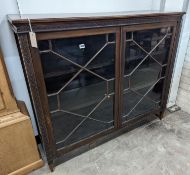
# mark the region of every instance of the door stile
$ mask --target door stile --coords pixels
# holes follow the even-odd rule
[[[116,56],[115,60],[116,58],[115,65],[115,81],[116,79],[115,84],[115,105],[114,103],[115,107],[115,126],[116,128],[120,128],[121,124],[120,118],[121,114],[120,106],[121,90],[121,50],[122,46],[121,42],[122,43],[121,29],[120,27],[117,31],[116,36]]]
[[[165,113],[169,93],[171,80],[173,71],[174,64],[175,62],[175,58],[177,50],[177,48],[179,40],[180,33],[181,27],[181,22],[177,22],[175,26],[173,26],[173,33],[172,40],[169,53],[168,62],[168,66],[166,71],[166,75],[167,75],[166,79],[164,83],[163,93],[162,97],[161,112],[160,116],[159,116],[161,120],[164,116],[164,111]]]

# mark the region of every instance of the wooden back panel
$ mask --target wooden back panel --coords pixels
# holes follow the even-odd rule
[[[17,106],[17,105],[16,101],[12,92],[12,89],[10,85],[10,80],[9,80],[5,65],[1,51],[0,52],[0,117],[16,112],[20,111],[19,110]]]

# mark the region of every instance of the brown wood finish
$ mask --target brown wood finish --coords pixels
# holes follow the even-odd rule
[[[16,38],[26,79],[37,118],[39,127],[46,153],[49,166],[51,170],[60,162],[79,154],[96,146],[122,133],[130,130],[154,119],[157,114],[161,119],[166,106],[166,105],[172,72],[174,61],[180,30],[180,26],[183,12],[175,12],[171,13],[167,12],[149,12],[129,13],[122,12],[124,13],[115,13],[96,14],[90,15],[79,14],[78,17],[71,14],[59,15],[46,18],[42,15],[41,17],[33,16],[25,16],[21,19],[15,16],[9,16],[9,21],[16,35]],[[73,144],[64,147],[59,149],[56,149],[55,141],[48,102],[46,89],[39,52],[38,48],[31,48],[28,32],[30,31],[29,26],[29,22],[25,17],[29,17],[31,22],[33,31],[36,32],[37,40],[41,40],[65,38],[80,36],[86,36],[111,33],[116,33],[116,50],[115,73],[115,78],[114,123],[115,127],[107,129],[97,134],[91,136]],[[153,110],[122,123],[121,117],[123,102],[123,97],[122,93],[123,89],[123,75],[125,44],[126,31],[138,31],[148,29],[154,29],[160,27],[173,27],[172,41],[171,43],[166,76],[167,77],[164,84],[161,103],[162,104],[160,109]]]
[[[115,111],[114,116],[115,114],[115,120],[116,124],[115,126],[116,128],[120,128],[121,122],[119,117],[116,117],[121,115],[121,111],[119,110],[120,98],[120,84],[121,80],[120,78],[121,62],[121,45],[119,44],[117,44],[116,51],[116,62],[115,69],[116,71],[115,80],[116,78],[115,83]],[[116,42],[121,43],[122,39],[121,33],[117,34]]]
[[[175,57],[177,50],[178,43],[180,35],[181,25],[181,21],[178,21],[176,26],[174,30],[175,32],[173,34],[173,47],[171,47],[171,49],[169,59],[169,65],[167,71],[166,69],[167,73],[167,78],[168,79],[164,80],[168,82],[165,82],[164,86],[164,90],[162,98],[163,103],[162,104],[162,110],[160,115],[160,119],[161,119],[165,116],[164,115],[166,109],[168,98],[170,87],[171,81],[173,70],[174,65],[175,61]]]
[[[36,79],[38,88],[39,90],[39,94],[43,111],[44,112],[45,120],[47,128],[48,135],[45,137],[48,137],[49,143],[49,147],[50,147],[54,157],[55,153],[56,155],[55,143],[54,139],[53,130],[50,117],[49,108],[48,100],[47,98],[45,84],[43,79],[43,75],[42,68],[38,51],[36,48],[31,48],[31,56],[34,67],[35,67],[34,72],[36,77],[40,77]]]
[[[167,23],[156,23],[150,24],[136,25],[123,27],[123,32],[138,31],[150,29],[154,29],[162,27],[171,27],[176,26],[176,22],[169,22]]]
[[[32,23],[42,23],[46,22],[48,23],[53,22],[53,23],[57,22],[68,21],[81,21],[92,20],[117,19],[122,19],[122,18],[126,19],[131,18],[146,17],[150,17],[173,16],[178,16],[184,14],[184,12],[177,12],[157,11],[152,11],[148,10],[146,11],[132,11],[114,12],[94,13],[73,13],[53,14],[21,14],[23,15],[14,14],[8,15],[8,17],[9,21],[13,24],[23,24],[28,23],[28,18],[30,19]]]
[[[176,33],[176,29],[178,24],[176,22],[176,24],[173,28],[173,33],[171,45],[168,58],[168,64],[169,66],[167,68],[166,72],[167,72],[166,74],[167,76],[164,83],[162,98],[162,105],[161,107],[162,109],[160,114],[159,117],[161,119],[163,118],[164,112],[165,112],[167,103],[168,95],[169,91],[168,93],[169,88],[168,83],[170,86],[170,81],[171,77],[172,71],[173,71],[173,65],[172,68],[171,67],[171,65],[174,61],[174,59],[172,57],[173,52],[176,52],[172,49],[174,49],[176,41],[177,38],[175,37],[179,34]],[[169,70],[171,69],[172,69],[172,70]],[[170,74],[169,72],[170,72],[171,72]],[[169,79],[169,83],[168,81]]]
[[[30,19],[33,31],[38,32],[49,32],[56,31],[71,30],[75,30],[91,28],[98,28],[108,26],[108,27],[115,26],[126,26],[138,24],[157,23],[173,21],[180,20],[184,12],[169,12],[149,11],[140,11],[136,12],[131,13],[127,12],[103,13],[85,14],[81,15],[77,14],[57,15],[53,14],[45,15],[21,15],[23,16],[15,15],[8,15],[8,19],[15,33],[28,33],[30,30],[28,18]]]
[[[42,88],[38,89],[37,80],[35,76],[35,72],[33,68],[34,67],[33,65],[31,52],[30,48],[31,49],[28,39],[28,35],[24,34],[25,35],[18,35],[17,42],[18,44],[19,42],[19,48],[20,46],[19,52],[22,57],[20,58],[26,58],[21,60],[23,67],[25,67],[24,71],[28,87],[30,90],[30,95],[33,100],[34,109],[35,113],[38,117],[37,119],[39,123],[41,123],[39,126],[42,137],[42,141],[43,141],[49,166],[52,171],[53,171],[54,167],[53,166],[53,162],[55,154],[54,149],[53,139],[51,127],[51,123],[48,119],[48,117],[49,113],[45,113],[45,111],[47,111],[48,106],[42,106],[42,100],[40,96],[41,95],[39,91]],[[33,54],[35,53],[34,51]],[[42,83],[44,82],[43,80]]]
[[[114,27],[116,28],[110,27],[112,28],[106,28],[94,29],[80,30],[72,31],[74,30],[70,31],[58,32],[45,33],[41,33],[37,34],[37,40],[41,40],[56,39],[64,38],[75,37],[86,36],[102,34],[110,33],[118,31],[118,28]]]
[[[178,25],[177,21],[175,22],[164,23],[154,24],[141,25],[137,25],[125,27],[124,26],[122,32],[124,32],[124,39],[126,36],[126,32],[135,31],[137,31],[149,29],[155,29],[161,27],[173,27],[171,46],[170,47],[168,59],[168,64],[166,72],[166,77],[164,81],[164,84],[162,96],[162,101],[160,114],[158,113],[159,118],[162,119],[165,111],[166,109],[167,102],[170,84],[171,83],[167,81],[170,80],[171,82],[171,76],[173,69],[172,63],[173,65],[174,63],[174,59],[172,56],[172,54],[175,54],[175,50],[178,48],[175,48],[175,46],[178,41],[176,37],[177,34],[179,37],[180,30],[180,26],[178,29],[179,31],[177,32],[176,33],[176,29]],[[123,49],[123,58],[125,53],[125,52]],[[125,41],[123,44],[123,47],[125,47]],[[124,75],[123,71],[121,77],[123,77],[123,73]],[[121,86],[123,86],[123,84],[121,81]],[[122,100],[122,96],[121,94],[121,98]],[[124,69],[123,67],[122,70]],[[122,107],[122,102],[121,105]],[[124,63],[123,64],[124,66]]]
[[[0,98],[0,113],[0,175],[7,175],[26,174],[30,172],[43,166],[44,163],[39,154],[32,127],[31,123],[26,106],[25,106],[24,102],[18,102],[18,106],[13,94],[10,82],[4,61],[0,53],[0,87],[1,91]]]
[[[25,103],[23,102],[25,101],[17,101],[18,108],[21,110],[19,111],[25,115],[29,116],[29,112],[28,111]]]
[[[139,116],[133,120],[130,120],[125,123],[126,124],[121,126],[123,127],[108,130],[97,135],[89,140],[88,145],[86,142],[80,143],[77,145],[70,146],[68,150],[63,150],[65,149],[59,150],[57,152],[57,158],[55,161],[55,165],[57,165],[74,157],[75,156],[79,155],[84,152],[92,149],[95,147],[100,145],[126,132],[128,132],[136,128],[148,123],[156,119],[157,119],[157,115],[159,111],[151,111],[150,113]]]
[[[53,128],[52,128],[48,104],[47,94],[45,84],[43,78],[43,73],[39,55],[38,51],[39,50],[35,48],[31,48],[32,59],[35,70],[34,70],[36,75],[34,76],[39,77],[41,77],[37,79],[37,82],[42,105],[45,109],[47,113],[46,114],[47,125],[48,131],[50,131],[49,135],[51,135],[52,136],[48,138],[53,140],[52,141],[52,145],[50,145],[54,153],[54,155],[58,154],[59,156],[60,152],[61,152],[65,153],[78,147],[95,139],[96,138],[100,137],[101,135],[105,133],[106,132],[103,132],[94,137],[94,135],[90,138],[85,139],[79,143],[75,144],[72,146],[65,147],[63,151],[57,150],[56,149],[54,145],[55,145],[55,141],[53,139]],[[117,43],[119,43],[120,39],[120,35],[119,30],[118,28],[109,28],[108,30],[106,29],[96,29],[73,31],[65,32],[58,33],[59,37],[57,38],[65,38],[79,36],[85,36],[110,33],[116,32],[116,37],[118,41]],[[43,37],[43,39],[56,39],[57,35],[54,36],[54,33],[41,33],[43,34],[39,34],[40,41]],[[118,114],[117,105],[115,105],[115,110],[114,108],[115,114],[115,127],[117,127],[117,118]],[[118,53],[119,53],[119,44],[116,45],[116,53]],[[115,100],[115,104],[118,104],[118,99],[116,96]],[[116,63],[116,73],[118,70],[119,71],[118,67],[118,63]],[[119,83],[115,83],[115,89],[119,89],[117,87]],[[119,61],[119,55],[117,54],[116,59],[116,61]],[[117,72],[116,76],[118,75]],[[117,77],[116,79],[118,82]],[[110,132],[110,130],[107,131]],[[118,93],[117,91],[116,94]]]
[[[32,127],[29,117],[19,112],[15,112],[17,113],[10,114],[0,118],[0,150],[1,148],[0,157],[0,163],[1,161],[0,168],[1,168],[0,173],[2,175],[7,175],[26,174],[30,172],[43,166],[44,164],[38,153],[38,149],[36,144]]]

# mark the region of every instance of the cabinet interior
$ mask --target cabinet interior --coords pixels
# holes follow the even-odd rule
[[[109,33],[107,34],[93,35],[89,36],[75,37],[59,39],[39,41],[38,43],[39,47],[44,76],[47,91],[52,123],[56,140],[56,146],[59,148],[71,144],[110,128],[114,127],[114,110],[115,80],[115,63],[116,41],[116,37],[115,33]]]
[[[76,37],[74,36],[66,38],[52,39],[38,41],[38,44],[47,94],[52,123],[57,149],[64,147],[101,132],[114,127],[115,123],[114,116],[115,95],[115,65],[119,63],[116,62],[116,44],[119,44],[116,37],[116,33],[109,33]],[[172,31],[171,27],[160,28],[132,31],[124,31],[123,49],[124,57],[122,58],[123,64],[121,65],[122,71],[121,84],[123,84],[122,88],[121,105],[122,109],[121,118],[122,123],[123,123],[140,115],[160,108],[162,93],[171,41]]]

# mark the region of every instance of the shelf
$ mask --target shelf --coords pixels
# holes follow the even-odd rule
[[[68,70],[58,71],[48,73],[44,73],[44,78],[47,79],[53,78],[55,77],[64,76],[69,74],[73,74],[77,72],[77,70],[76,69],[72,69],[72,68]],[[92,70],[103,68],[101,67],[105,68],[113,65],[113,63],[103,62],[104,63],[93,65],[94,66],[89,66],[87,67],[88,69],[94,71]],[[139,56],[135,56],[131,57],[131,55],[129,60],[134,60],[134,61],[139,59]],[[155,52],[157,53],[152,54],[153,58],[155,56],[157,56],[162,53],[163,55],[163,50],[162,52],[160,51]],[[125,64],[127,64],[127,61],[125,61]],[[158,61],[156,58],[155,59]]]
[[[45,79],[52,78],[60,76],[64,76],[69,74],[73,74],[77,72],[80,68],[72,70],[72,68],[68,70],[58,71],[48,73],[44,73],[44,77]],[[102,63],[91,66],[85,67],[88,69],[92,71],[96,69],[99,69],[103,67],[104,68],[111,66],[115,63],[113,62],[114,63],[103,62]]]
[[[73,112],[85,107],[88,106],[97,104],[104,96],[106,93],[106,82],[102,81],[97,83],[86,86],[85,86],[79,88],[75,88],[70,90],[65,90],[59,94],[61,103],[61,108],[64,110],[72,111]],[[131,87],[131,89],[136,91],[142,89],[144,89],[153,85],[158,77],[158,73],[153,69],[149,68],[142,69],[144,70],[137,73],[139,74],[135,74],[135,77],[133,76]],[[57,95],[49,97],[49,102],[51,112],[52,111],[57,110]],[[109,87],[109,94],[114,93],[114,82],[116,81],[111,81],[108,83]],[[84,114],[80,112],[80,114],[82,114],[83,115]],[[49,96],[51,95],[50,93]]]
[[[69,111],[76,112],[78,111],[80,115],[85,115],[87,114],[80,110],[80,109],[84,108],[88,106],[89,106],[89,110],[85,112],[90,112],[90,108],[91,109],[105,96],[106,92],[106,83],[104,82],[101,82],[87,86],[79,88],[71,89],[73,90],[64,91],[60,93],[61,109]],[[49,100],[50,110],[52,111],[57,110],[57,97],[55,96],[53,96],[48,98]],[[114,92],[114,81],[110,81],[112,82],[109,82],[109,94],[113,94]]]

